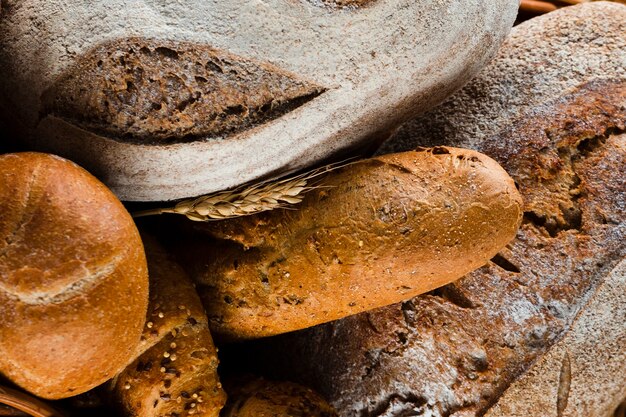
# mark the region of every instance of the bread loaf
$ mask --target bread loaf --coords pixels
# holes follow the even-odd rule
[[[194,415],[200,417],[217,417],[226,399],[217,375],[217,352],[209,332],[206,316],[193,286],[183,271],[150,236],[143,235],[150,272],[150,299],[146,324],[136,359],[107,385],[108,395],[126,417],[167,417]]]
[[[324,395],[342,416],[387,417],[402,415],[479,416],[606,417],[624,397],[626,367],[625,330],[626,318],[624,260],[626,253],[626,85],[625,74],[616,70],[624,59],[626,8],[616,4],[596,3],[564,9],[519,26],[491,66],[444,106],[403,129],[401,146],[428,144],[427,131],[443,141],[446,131],[456,145],[472,146],[498,160],[517,183],[524,198],[525,219],[516,238],[486,266],[449,285],[409,301],[244,347],[236,353],[238,359],[255,352],[255,361],[246,367],[264,367],[267,375],[308,384]],[[562,90],[577,79],[585,83],[577,88]],[[618,79],[589,81],[608,75]],[[512,108],[499,109],[505,99]],[[540,73],[529,68],[542,63]],[[525,84],[533,76],[538,82]],[[460,122],[470,120],[475,127]]]
[[[414,115],[435,105],[461,86],[491,58],[514,22],[518,4],[515,0],[422,0],[418,3],[404,0],[297,1],[195,0],[183,4],[142,0],[101,0],[86,2],[24,0],[10,3],[0,20],[0,99],[12,113],[11,122],[25,126],[24,138],[30,146],[70,157],[101,177],[122,200],[147,201],[172,200],[227,189],[256,179],[307,167],[341,151],[362,149]]]
[[[67,397],[86,391],[106,381],[122,370],[132,358],[138,345],[145,318],[148,296],[147,266],[140,237],[130,216],[123,206],[107,188],[87,172],[71,162],[52,155],[32,153],[0,155],[0,373],[16,384],[41,397],[52,399]]]
[[[336,411],[321,397],[310,389],[294,383],[269,381],[261,378],[246,377],[233,380],[227,385],[229,400],[223,412],[221,417],[294,417],[298,416],[307,417],[337,417]]]
[[[329,173],[295,210],[281,209],[219,222],[196,224],[193,235],[175,231],[179,242],[172,243],[196,285],[207,312],[212,331],[227,339],[255,338],[291,331],[402,300],[445,284],[484,264],[514,237],[521,218],[521,200],[512,180],[494,161],[476,152],[442,147],[386,156],[354,163]]]

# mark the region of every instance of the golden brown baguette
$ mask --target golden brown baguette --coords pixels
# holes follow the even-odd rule
[[[324,179],[320,188],[310,192],[296,210],[278,210],[226,221],[196,225],[196,236],[182,236],[177,250],[195,282],[206,309],[213,332],[230,339],[256,338],[303,328],[402,300],[445,284],[484,264],[514,237],[521,220],[521,198],[512,180],[495,161],[477,152],[453,148],[438,147],[360,161],[332,172]]]
[[[0,373],[19,386],[41,397],[55,399],[79,394],[101,384],[121,371],[132,358],[139,343],[148,301],[148,281],[146,261],[141,240],[131,217],[113,194],[95,178],[72,162],[51,155],[32,153],[0,155]]]
[[[150,276],[150,300],[146,325],[137,357],[124,371],[108,384],[109,393],[116,405],[129,417],[186,416],[214,417],[218,415],[226,399],[217,375],[217,352],[209,332],[206,316],[193,286],[179,265],[173,262],[158,244],[147,235],[143,235],[148,259]]]

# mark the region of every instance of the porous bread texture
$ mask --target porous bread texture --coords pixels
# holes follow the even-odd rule
[[[231,379],[227,384],[229,400],[222,413],[222,417],[258,417],[262,416],[283,417],[292,417],[296,416],[309,417],[338,417],[336,411],[318,394],[309,388],[291,382],[281,381],[271,381],[261,378],[249,377]]]
[[[184,42],[132,38],[107,42],[99,45],[71,67],[44,93],[41,117],[52,115],[112,139],[146,144],[184,142],[229,136],[282,115],[321,94],[323,89],[275,66],[242,57],[204,45]]]
[[[242,339],[262,337],[300,329],[399,301],[448,283],[483,265],[514,237],[521,220],[521,198],[512,180],[498,164],[480,153],[461,149],[440,147],[384,156],[352,163],[328,173],[294,210],[278,209],[251,216],[193,225],[191,234],[177,229],[172,246],[195,283],[208,315],[212,333],[226,339]]]
[[[208,327],[207,319],[200,301],[191,282],[179,265],[174,262],[152,237],[144,233],[142,237],[145,243],[150,275],[150,300],[145,328],[134,361],[107,385],[108,395],[112,402],[126,417],[181,417],[191,415],[199,417],[217,417],[226,400],[217,372],[218,358]]]
[[[102,383],[116,374],[130,361],[138,345],[145,318],[148,299],[148,279],[146,261],[141,240],[130,215],[112,193],[100,182],[74,163],[52,155],[32,153],[0,155],[0,373],[17,385],[43,398],[56,399],[77,395]]]

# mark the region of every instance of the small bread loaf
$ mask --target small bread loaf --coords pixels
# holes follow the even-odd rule
[[[195,237],[183,236],[176,248],[195,282],[208,314],[213,332],[230,339],[255,338],[300,329],[402,300],[445,284],[484,264],[514,237],[521,220],[521,199],[513,182],[503,169],[491,159],[474,151],[440,147],[360,161],[331,172],[321,183],[319,188],[310,192],[296,210],[278,210],[221,222],[197,224]]]
[[[204,310],[191,282],[179,265],[172,261],[154,239],[143,234],[150,273],[150,299],[146,325],[137,357],[124,371],[108,384],[109,396],[126,417],[196,416],[201,417],[217,417],[226,399],[217,375],[218,362],[216,349],[213,344]]]
[[[72,396],[88,390],[111,378],[122,370],[132,358],[140,341],[148,300],[148,278],[146,261],[141,240],[130,215],[112,193],[95,178],[72,162],[51,155],[32,153],[0,155],[0,373],[16,384],[41,397],[54,399]]]
[[[277,382],[266,380],[262,378],[248,378],[232,380],[227,385],[229,400],[221,416],[224,417],[338,417],[336,411],[320,396],[312,390],[301,385],[290,382]]]

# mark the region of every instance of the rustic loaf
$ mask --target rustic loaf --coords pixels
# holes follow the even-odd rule
[[[514,22],[518,4],[517,0],[422,0],[418,3],[406,0],[250,1],[192,0],[184,4],[143,0],[103,0],[80,2],[24,0],[4,2],[0,24],[0,100],[11,112],[7,120],[24,128],[24,138],[30,146],[68,156],[94,172],[123,200],[171,200],[226,189],[263,176],[304,168],[340,151],[353,150],[382,137],[400,123],[437,104],[461,86],[491,58]]]
[[[202,417],[217,417],[226,399],[217,375],[218,357],[208,327],[206,315],[192,284],[180,266],[169,257],[153,238],[143,234],[150,275],[150,300],[145,328],[136,358],[127,368],[107,384],[108,395],[125,417],[197,416]]]
[[[430,144],[425,132],[448,132],[454,143],[473,147],[497,159],[517,182],[524,199],[526,218],[515,240],[486,266],[455,283],[405,302],[292,334],[249,345],[237,353],[238,359],[255,352],[255,362],[248,367],[263,365],[267,374],[312,386],[327,398],[342,416],[388,417],[402,415],[457,416],[488,416],[604,417],[613,411],[625,394],[626,352],[624,345],[626,312],[624,262],[626,250],[626,74],[617,72],[617,63],[625,61],[626,8],[615,4],[597,3],[565,9],[519,26],[491,66],[430,117],[403,129],[401,146]],[[495,112],[503,99],[522,114],[510,114],[508,109]],[[575,85],[577,77],[584,85],[556,93],[555,86]],[[578,73],[583,57],[594,71]],[[525,85],[529,72],[544,81]],[[541,73],[529,71],[530,62],[543,65]],[[559,47],[572,52],[558,62]],[[477,127],[471,130],[459,122],[468,119]],[[589,81],[607,75],[618,79]],[[542,104],[540,97],[552,97],[551,101]],[[502,99],[495,91],[507,91]],[[225,364],[235,364],[229,357]]]
[[[123,206],[105,186],[84,170],[71,162],[52,155],[32,153],[0,155],[0,373],[16,384],[41,397],[54,399],[72,396],[91,389],[117,374],[131,359],[139,343],[148,301],[148,279],[146,261],[141,240],[132,219]]]
[[[439,147],[379,157],[356,162],[329,172],[294,210],[281,209],[219,222],[193,224],[193,233],[183,233],[179,228],[173,234],[178,240],[171,244],[195,283],[208,315],[212,332],[228,339],[254,338],[296,330],[402,300],[445,284],[484,264],[514,237],[521,218],[521,199],[513,182],[499,165],[480,153],[454,148]]]
[[[271,381],[262,378],[245,377],[233,379],[227,383],[226,389],[228,390],[229,400],[222,413],[222,417],[337,417],[336,411],[321,397],[310,389],[294,383]]]

